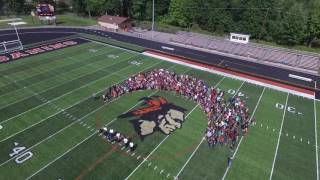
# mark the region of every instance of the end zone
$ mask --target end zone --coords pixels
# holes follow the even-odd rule
[[[217,74],[236,79],[250,83],[266,87],[284,92],[287,92],[296,95],[312,99],[315,99],[315,93],[314,91],[298,87],[277,82],[270,80],[251,76],[230,70],[225,69],[217,67],[211,66],[197,62],[192,61],[182,58],[159,52],[153,51],[148,50],[148,51],[143,52],[144,55],[152,57],[171,62],[178,64],[183,65],[197,69],[203,70],[212,73]]]
[[[57,50],[64,48],[73,46],[88,42],[90,42],[89,41],[79,38],[73,38],[75,39],[62,40],[50,43],[51,44],[42,44],[36,47],[34,47],[22,50],[4,54],[0,54],[0,64],[3,63],[11,62],[12,61],[21,59],[25,57],[29,57],[35,55],[41,54],[52,51]]]

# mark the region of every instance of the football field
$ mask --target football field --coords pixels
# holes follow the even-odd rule
[[[162,179],[180,179],[235,180],[244,179],[248,180],[265,179],[284,180],[319,179],[318,148],[320,102],[238,80],[145,56],[139,53],[92,41],[82,44],[25,58],[8,63],[0,64],[0,180],[33,179],[62,179],[134,179],[139,180]],[[161,67],[182,74],[188,74],[203,80],[209,85],[224,90],[227,98],[237,95],[244,99],[257,122],[256,126],[251,126],[247,135],[239,139],[236,151],[230,152],[229,147],[218,145],[211,150],[203,137],[207,122],[207,117],[197,104],[172,92],[147,90],[130,93],[105,104],[101,98],[97,99],[91,97],[95,94],[100,97],[106,88],[126,80],[131,75]],[[168,135],[157,131],[141,140],[132,124],[132,118],[119,116],[144,105],[141,98],[162,96],[175,105],[186,109],[184,122],[181,128]],[[97,131],[103,127],[113,128],[128,135],[138,145],[134,153],[129,153],[127,148],[109,142]],[[232,166],[227,169],[227,159],[230,155],[234,156]]]

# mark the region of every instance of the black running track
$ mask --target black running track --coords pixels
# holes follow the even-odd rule
[[[289,74],[293,74],[313,79],[313,80],[317,81],[317,90],[320,86],[320,77],[318,76],[286,69],[247,61],[235,58],[227,57],[220,55],[186,48],[158,42],[153,41],[120,34],[111,32],[100,31],[94,30],[88,30],[80,28],[36,28],[32,29],[20,29],[18,30],[21,40],[23,44],[29,44],[64,37],[69,35],[73,35],[79,33],[84,33],[93,34],[101,36],[108,37],[120,41],[136,44],[147,48],[156,50],[184,57],[214,65],[226,65],[232,69],[236,69],[240,71],[258,75],[258,76],[267,77],[271,79],[276,79],[283,82],[287,82],[287,83],[310,88],[314,88],[314,82],[308,82],[300,80],[294,79],[288,77]],[[10,30],[4,30],[0,32],[0,41],[8,41],[16,38],[14,31]],[[176,49],[173,51],[167,50],[162,48],[162,46],[170,47]],[[318,92],[316,97],[320,97],[320,92]]]

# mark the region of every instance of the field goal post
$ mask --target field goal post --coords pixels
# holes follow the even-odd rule
[[[0,54],[4,54],[19,50],[23,50],[23,46],[21,41],[20,38],[16,25],[19,25],[19,23],[11,22],[13,23],[7,23],[10,25],[14,27],[15,32],[17,39],[13,40],[5,41],[0,42]]]

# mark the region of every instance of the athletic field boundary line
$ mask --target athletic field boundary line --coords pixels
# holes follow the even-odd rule
[[[48,137],[47,137],[39,142],[35,144],[24,151],[32,149],[33,147],[37,146],[43,142],[49,139],[57,134],[61,132],[65,129],[73,125],[78,122],[80,122],[80,120],[84,118],[90,114],[91,114],[96,111],[97,110],[93,111],[81,118],[73,122],[56,132]],[[157,65],[162,62],[159,62],[154,64],[150,66],[149,66],[141,71],[140,72],[144,71],[144,70],[148,69],[153,66]],[[10,158],[10,159],[6,161],[1,164],[0,163],[0,167],[7,163],[8,162],[14,158]],[[123,81],[123,79],[119,80],[121,81],[116,81],[118,82],[112,85],[114,85],[119,83]],[[103,90],[97,92],[101,92],[106,89],[104,88]],[[101,109],[104,105],[100,107]],[[128,66],[126,67],[130,67],[132,66]]]
[[[315,125],[314,124],[315,128],[315,140],[316,146],[315,144],[316,148],[316,167],[317,169],[316,174],[317,180],[319,180],[319,164],[318,160],[319,162],[318,155],[318,146],[317,131],[317,117],[316,106],[316,102],[314,99],[314,117],[315,123],[314,121]]]
[[[91,84],[111,75],[115,74],[119,71],[117,71],[108,75],[90,82],[84,85],[66,93],[51,100],[49,101],[51,102],[61,98],[62,97],[75,91],[88,86]],[[16,115],[5,120],[0,122],[0,125],[15,118],[20,116],[21,115],[38,108],[43,106],[47,104],[48,104],[49,100],[48,102],[41,104],[28,110]],[[112,64],[109,65],[105,67],[100,68],[96,71],[91,73],[86,74],[77,78],[77,79],[96,72],[102,70],[107,67],[111,67],[110,66],[130,60],[132,58],[137,57],[135,56],[130,56],[130,57],[125,59],[125,60]],[[49,90],[59,86],[60,85],[47,89],[46,91],[42,91],[45,92]],[[71,81],[76,80],[74,79],[69,81],[64,82],[64,84]],[[130,64],[129,66],[123,68],[120,70],[125,69],[130,66],[131,68]],[[25,99],[20,100],[22,101],[23,100]],[[20,101],[16,101],[19,102],[21,102]],[[36,96],[35,94],[34,96]],[[31,95],[30,97],[32,97]],[[6,105],[5,107],[7,107]]]
[[[252,119],[259,105],[263,95],[265,91],[265,87],[264,87],[262,92],[260,96],[253,112],[250,118],[249,122],[251,122]],[[243,135],[240,140],[234,153],[233,154],[232,159],[234,159],[241,144],[243,139]],[[226,170],[222,178],[222,180],[224,180],[227,175],[228,172],[230,168],[229,165],[226,169]]]
[[[184,62],[170,58],[159,55],[158,55],[148,52],[141,53],[147,56],[152,57],[166,61],[167,61],[190,67],[208,72],[225,76],[230,78],[248,82],[249,83],[273,89],[279,91],[293,94],[298,96],[305,97],[311,99],[315,99],[314,95],[309,94],[300,92],[293,90],[266,83],[255,80],[242,77],[241,77],[227,73],[205,67]]]
[[[76,34],[79,32],[73,31],[33,31],[33,32],[31,31],[29,32],[19,32],[19,35],[22,34]],[[5,34],[0,34],[0,38],[2,36],[12,35],[14,35],[17,33],[7,33]],[[17,30],[19,31],[19,29]]]
[[[148,159],[160,146],[170,135],[167,135],[156,147],[152,150],[146,158],[144,158],[142,162],[124,179],[127,180],[138,170],[140,166],[148,160]],[[185,119],[187,119],[187,117],[200,105],[198,104],[186,115]]]
[[[78,38],[82,39],[92,42],[99,44],[100,44],[111,47],[118,49],[122,49],[121,50],[129,52],[135,54],[142,54],[144,53],[139,53],[139,52],[124,48],[112,45],[105,42],[104,44],[104,42],[100,42],[95,40],[93,40],[89,38],[84,37],[80,37]],[[116,39],[115,41],[117,41]],[[120,40],[119,42],[121,42]]]
[[[287,105],[289,96],[289,93],[287,93],[286,103],[285,104],[284,111],[281,124],[279,132],[279,135],[276,148],[273,162],[272,167],[270,174],[269,180],[272,180],[273,170],[274,172],[274,167],[278,151],[278,149],[280,141],[282,131],[283,125],[284,120],[287,109]]]

